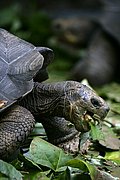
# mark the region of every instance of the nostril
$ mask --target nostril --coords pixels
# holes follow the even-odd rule
[[[91,98],[91,102],[94,107],[98,108],[102,107],[101,106],[99,102],[96,98]]]

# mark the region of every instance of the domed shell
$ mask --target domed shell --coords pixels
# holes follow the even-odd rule
[[[43,66],[44,58],[40,52],[39,52],[35,46],[11,34],[7,31],[3,29],[0,29],[0,111],[1,111],[17,101],[17,99],[23,96],[24,96],[32,90],[33,86],[33,78],[36,74],[42,67]]]

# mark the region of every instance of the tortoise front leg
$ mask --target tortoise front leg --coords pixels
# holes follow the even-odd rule
[[[59,117],[46,117],[42,118],[38,117],[40,118],[36,119],[42,123],[47,135],[49,142],[53,143],[54,144],[58,144],[69,140],[73,138],[74,138],[74,136],[78,134],[78,132],[72,124],[71,124],[63,118]]]
[[[0,158],[4,160],[10,159],[11,155],[14,154],[15,150],[16,152],[25,140],[26,138],[30,133],[34,126],[35,121],[34,118],[30,112],[26,109],[20,106],[12,106],[6,111],[5,112],[0,119]]]
[[[79,136],[80,134],[71,123],[65,120],[64,118],[58,117],[54,116],[56,117],[42,118],[42,120],[39,116],[39,119],[41,119],[41,123],[42,123],[46,132],[49,142],[56,145],[61,148],[64,149],[64,150],[67,154],[68,152],[76,154],[79,150]]]

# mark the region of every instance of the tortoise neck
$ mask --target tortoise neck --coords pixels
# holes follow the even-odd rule
[[[37,109],[36,113],[46,116],[58,116],[62,117],[66,116],[64,115],[65,109],[63,109],[67,106],[65,105],[66,87],[66,82],[59,82],[55,83],[35,83],[33,91],[34,100],[36,100],[35,105],[35,106]]]
[[[40,116],[40,117],[45,116],[43,117],[56,116],[63,117],[68,120],[70,120],[70,109],[71,105],[72,97],[74,93],[76,82],[70,81],[62,81],[64,82],[50,83],[34,83],[34,87],[31,93],[30,93],[23,98],[24,99],[19,102],[19,105],[21,105],[25,107],[35,116],[41,115]]]
[[[63,104],[62,100],[64,100],[64,86],[65,82],[59,83],[36,83],[38,82],[34,83],[34,87],[32,91],[32,92],[27,95],[20,101],[19,100],[19,105],[21,105],[28,109],[34,116],[39,116],[37,115],[44,116],[49,116],[54,114],[55,117],[55,115],[59,116],[63,116]],[[59,104],[60,104],[61,104],[60,107]],[[58,105],[59,107],[58,109]]]

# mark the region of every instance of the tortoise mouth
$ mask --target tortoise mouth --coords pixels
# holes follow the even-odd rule
[[[87,119],[90,121],[88,122],[93,122],[95,124],[99,124],[101,120],[101,117],[99,115],[92,113],[94,112],[86,111],[85,116],[84,114],[85,117],[85,121],[87,116]]]

